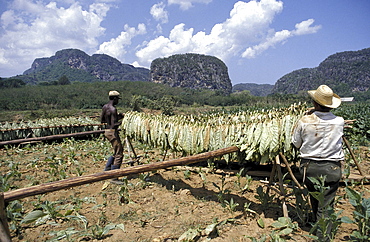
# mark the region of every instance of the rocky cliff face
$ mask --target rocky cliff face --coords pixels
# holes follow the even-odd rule
[[[291,94],[295,94],[299,92],[317,88],[319,85],[324,84],[329,85],[337,94],[350,95],[354,92],[366,92],[370,87],[370,48],[357,51],[349,51],[337,53],[328,57],[315,68],[306,68],[294,71],[284,76],[277,81],[272,92],[274,93]]]
[[[226,93],[231,93],[232,87],[231,81],[228,74],[228,70],[225,64],[219,59],[215,57],[197,54],[177,54],[179,55],[174,55],[167,58],[160,58],[156,59],[151,63],[150,72],[150,81],[165,84],[174,87],[185,87],[193,89],[204,89],[221,90]]]
[[[133,66],[128,64],[124,64],[114,58],[104,54],[95,54],[91,56],[80,50],[74,49],[66,49],[57,52],[54,56],[47,58],[39,58],[35,59],[30,69],[26,70],[23,75],[26,76],[33,76],[35,82],[42,81],[50,81],[50,78],[55,78],[56,73],[64,73],[72,80],[76,79],[72,77],[80,78],[78,81],[89,81],[89,76],[91,81],[118,81],[122,80],[135,81],[149,81],[149,70],[144,68],[136,68]],[[40,75],[41,71],[43,73],[42,78]]]

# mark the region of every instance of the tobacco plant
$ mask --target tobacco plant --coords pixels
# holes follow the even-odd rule
[[[239,203],[235,202],[234,201],[232,197],[230,201],[230,202],[226,200],[224,200],[225,207],[233,214],[238,206],[239,206]]]
[[[124,183],[121,187],[120,185],[119,192],[120,198],[119,200],[121,204],[127,204],[131,202],[132,202],[129,192],[128,181],[127,177],[123,177],[122,180]]]
[[[224,208],[225,206],[225,195],[230,193],[230,190],[226,189],[226,183],[227,183],[225,178],[223,174],[222,176],[221,179],[221,186],[218,186],[216,183],[212,182],[212,183],[218,190],[217,197],[219,202],[221,202],[221,204]]]
[[[264,193],[262,185],[257,188],[257,195],[255,195],[255,199],[256,197],[261,203],[263,211],[264,210],[268,208],[273,205],[273,201],[275,197],[275,195],[271,195],[267,192],[265,192]]]
[[[236,174],[237,178],[237,182],[236,180],[235,183],[236,186],[242,194],[248,191],[250,191],[251,188],[250,187],[253,181],[253,178],[251,176],[247,175],[245,176],[246,180],[244,184],[242,181],[242,180],[244,172],[244,168],[243,168]]]
[[[316,222],[313,226],[310,231],[311,234],[315,232],[317,235],[324,236],[330,239],[330,241],[334,241],[335,236],[338,229],[342,222],[339,217],[342,211],[335,212],[334,205],[335,207],[335,201],[332,207],[330,204],[323,207],[322,215],[319,219],[318,217]],[[325,182],[326,176],[317,178],[312,177],[308,177],[318,191],[316,192],[309,192],[313,197],[318,200],[319,206],[324,203],[324,193],[328,188],[324,186]]]
[[[68,220],[68,215],[71,215],[74,211],[74,209],[68,209],[69,205],[60,205],[56,206],[57,202],[51,202],[46,200],[46,201],[41,202],[40,197],[39,199],[40,204],[35,204],[35,209],[27,214],[22,220],[21,223],[23,223],[27,224],[35,222],[35,226],[36,225],[44,224],[48,222],[48,220],[52,220],[56,223],[58,219],[67,220]]]
[[[139,173],[138,178],[139,176],[139,180],[140,180],[138,184],[139,184],[142,189],[146,188],[150,183],[150,173]]]
[[[358,229],[351,234],[351,239],[355,241],[365,242],[370,240],[370,198],[363,198],[363,192],[358,192],[353,189],[346,187],[346,193],[348,197],[351,204],[355,209],[353,212],[353,220],[347,217],[342,217],[342,222],[351,223],[356,224]]]
[[[311,209],[309,202],[309,197],[308,190],[307,188],[301,189],[295,186],[293,186],[293,191],[295,199],[295,207],[293,211],[297,217],[297,219],[299,223],[304,225],[308,223],[310,219]]]

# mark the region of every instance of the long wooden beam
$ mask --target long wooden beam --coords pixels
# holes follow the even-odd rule
[[[67,125],[61,125],[49,126],[31,127],[22,128],[6,129],[0,129],[0,132],[12,131],[21,130],[31,130],[36,129],[53,128],[76,128],[80,127],[95,126],[103,126],[107,124],[103,123],[101,124],[85,124]]]
[[[5,192],[4,195],[4,201],[7,202],[20,199],[27,197],[46,193],[64,189],[82,185],[86,184],[133,174],[142,173],[174,166],[179,166],[186,165],[207,160],[212,158],[239,151],[239,148],[235,146],[230,147],[186,157],[165,161],[141,165],[122,168],[116,170],[106,171],[89,175],[80,176],[67,179],[38,185],[34,186]]]
[[[44,141],[55,140],[59,139],[77,137],[81,137],[94,134],[99,134],[104,133],[104,130],[97,130],[93,131],[88,131],[75,133],[65,134],[53,135],[41,137],[28,138],[24,139],[19,139],[7,141],[4,141],[0,142],[0,147],[6,145],[11,145],[23,143],[27,142]]]

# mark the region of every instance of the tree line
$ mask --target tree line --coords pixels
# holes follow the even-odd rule
[[[260,97],[252,96],[249,91],[244,91],[225,95],[223,91],[204,89],[192,89],[175,87],[149,82],[134,82],[128,81],[106,82],[83,83],[75,82],[71,84],[66,79],[62,78],[54,85],[30,85],[13,88],[0,89],[0,110],[7,111],[49,109],[100,109],[108,100],[108,92],[115,89],[121,93],[122,99],[118,106],[122,108],[138,109],[145,108],[163,110],[171,114],[171,108],[183,106],[203,106],[203,105],[216,106],[251,105],[249,106],[264,105],[269,105],[275,106],[279,103],[282,105],[288,105],[294,102],[305,101],[305,97],[294,95],[275,95],[264,97]]]

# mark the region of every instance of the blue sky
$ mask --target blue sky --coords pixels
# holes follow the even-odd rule
[[[52,1],[36,0],[0,0],[0,25],[0,77],[8,77],[20,74],[30,67],[35,58],[53,56],[58,49],[75,48],[85,51],[87,54],[102,53],[115,57],[123,63],[150,68],[151,61],[157,58],[183,53],[197,53],[215,56],[226,62],[232,84],[243,83],[273,84],[280,78],[293,70],[316,67],[327,57],[338,52],[359,50],[370,47],[370,0],[266,0],[244,1],[218,0],[164,0],[160,1],[142,0],[58,0]]]

